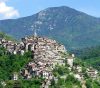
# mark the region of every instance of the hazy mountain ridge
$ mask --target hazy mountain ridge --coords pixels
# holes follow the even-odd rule
[[[95,17],[90,16],[86,14],[73,9],[68,7],[62,6],[63,7],[58,7],[48,8],[44,10],[40,11],[40,12],[31,16],[26,17],[13,20],[1,20],[0,23],[0,30],[7,33],[8,34],[12,35],[17,38],[20,38],[24,36],[33,34],[33,32],[31,26],[33,27],[33,31],[35,29],[37,29],[37,31],[38,35],[42,36],[46,36],[57,40],[58,41],[62,43],[67,47],[70,49],[82,48],[86,47],[95,46],[100,44],[100,39],[99,41],[100,35],[100,19]]]

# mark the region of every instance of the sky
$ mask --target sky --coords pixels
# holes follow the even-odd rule
[[[0,20],[7,19],[13,19],[23,17],[29,16],[34,14],[49,7],[54,7],[63,6],[67,6],[75,9],[79,11],[84,12],[88,14],[96,17],[100,17],[100,0],[0,0]]]

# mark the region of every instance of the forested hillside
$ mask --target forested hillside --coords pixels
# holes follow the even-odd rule
[[[91,65],[97,69],[100,70],[100,46],[95,46],[97,47],[92,47],[83,49],[79,50],[81,49],[73,51],[72,52],[76,54],[76,56],[83,60],[84,61],[86,61],[88,65]]]

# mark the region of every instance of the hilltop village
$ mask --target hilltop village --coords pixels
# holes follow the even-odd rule
[[[42,78],[46,79],[45,83],[43,83],[42,88],[48,88],[48,84],[49,86],[52,79],[56,80],[57,78],[54,76],[52,71],[54,70],[57,65],[61,66],[65,66],[67,63],[68,67],[69,71],[70,69],[70,74],[73,74],[75,78],[76,78],[80,81],[83,81],[84,79],[84,73],[82,71],[82,67],[78,65],[74,65],[75,56],[73,53],[72,55],[68,54],[68,53],[65,47],[63,46],[65,45],[60,44],[54,40],[48,38],[35,36],[30,36],[32,37],[26,37],[21,39],[21,42],[17,43],[12,41],[6,40],[2,38],[0,38],[0,46],[1,46],[7,49],[7,53],[15,54],[19,54],[24,55],[25,52],[31,51],[32,53],[32,60],[27,64],[26,65],[24,68],[19,71],[19,72],[23,78],[24,79],[30,79],[35,76],[40,77],[44,77]],[[86,69],[86,73],[92,78],[95,79],[98,77],[98,71],[91,67]],[[12,79],[14,80],[18,80],[19,78],[18,73],[15,72]],[[4,81],[3,83],[2,81],[2,85],[5,85]],[[71,71],[74,70],[75,72],[75,73]]]

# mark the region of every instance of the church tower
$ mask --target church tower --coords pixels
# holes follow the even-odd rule
[[[34,32],[34,36],[37,37],[37,32],[35,28]]]

